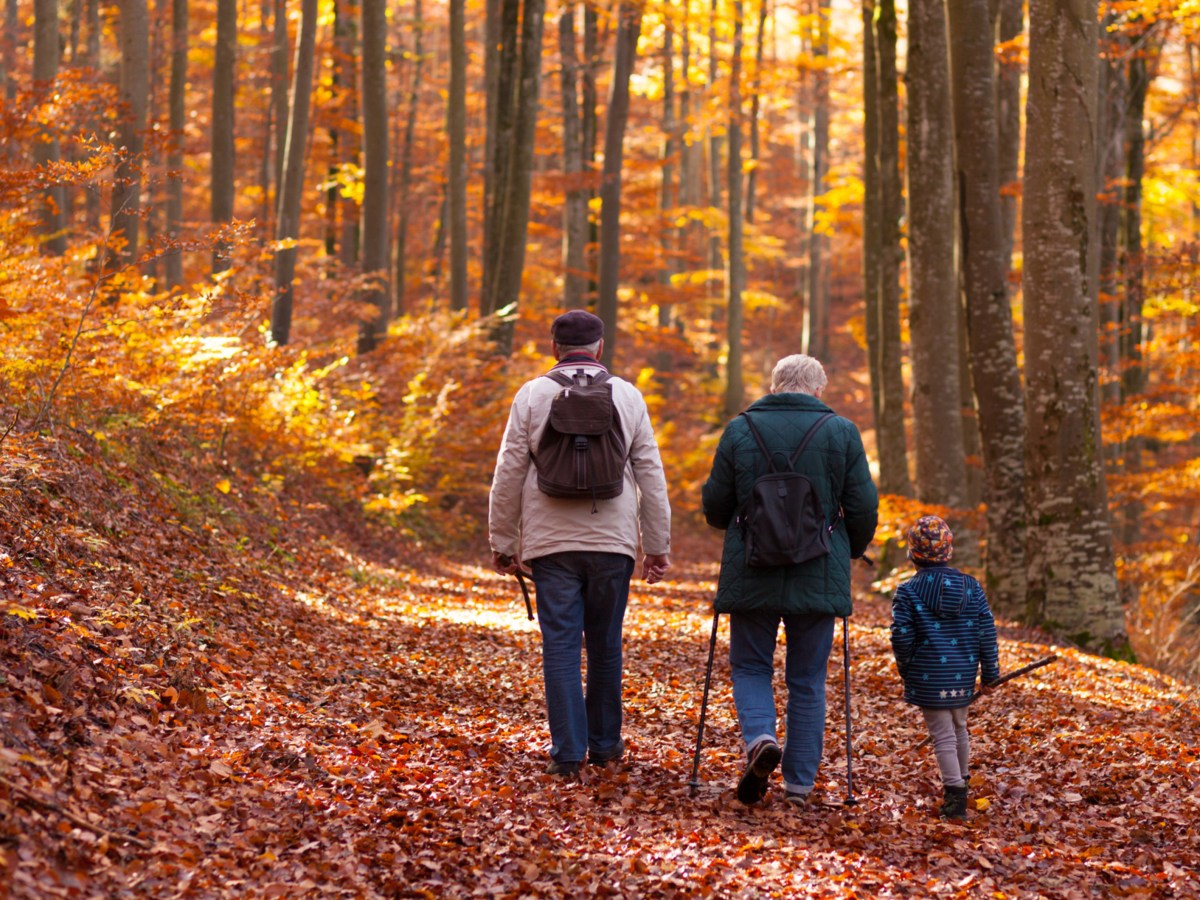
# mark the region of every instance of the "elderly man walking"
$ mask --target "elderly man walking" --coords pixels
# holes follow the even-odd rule
[[[644,551],[643,576],[648,584],[660,581],[669,566],[670,512],[663,467],[644,398],[633,384],[609,374],[599,360],[603,347],[603,321],[585,310],[572,310],[554,319],[550,333],[556,365],[546,374],[523,384],[514,398],[496,464],[489,505],[489,529],[494,569],[508,575],[529,567],[537,590],[537,613],[543,640],[543,670],[551,743],[549,775],[575,777],[584,761],[600,766],[622,757],[622,630],[631,579],[638,553]],[[588,385],[610,386],[597,392],[616,414],[611,445],[622,448],[615,482],[571,496],[570,486],[555,488],[552,451],[543,440],[554,404],[568,400],[571,390]],[[586,693],[580,677],[582,646],[587,645]],[[587,456],[589,438],[583,439],[578,456]]]
[[[718,444],[710,475],[702,490],[703,511],[709,524],[726,531],[714,611],[730,614],[730,658],[734,700],[746,753],[746,766],[737,788],[737,798],[748,805],[764,798],[770,775],[781,761],[786,800],[803,806],[813,789],[823,750],[826,670],[832,646],[835,618],[851,614],[850,560],[863,554],[873,537],[877,522],[878,498],[858,430],[849,420],[838,416],[820,399],[828,380],[818,360],[798,353],[781,359],[773,369],[771,391],[728,424]],[[794,471],[806,476],[818,500],[829,552],[796,564],[754,564],[747,554],[744,514],[757,478],[790,462]],[[788,691],[785,745],[779,746],[773,687],[773,658],[781,620],[786,633],[786,683]]]

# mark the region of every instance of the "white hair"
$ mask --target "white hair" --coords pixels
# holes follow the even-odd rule
[[[826,387],[828,378],[823,367],[817,359],[803,354],[793,354],[779,360],[772,371],[771,382],[771,393],[797,392],[816,396]]]
[[[567,355],[572,352],[584,351],[594,356],[598,354],[602,338],[589,344],[581,345],[567,345],[555,342],[559,350],[562,355]]]

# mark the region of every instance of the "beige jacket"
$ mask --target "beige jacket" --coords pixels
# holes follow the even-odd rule
[[[549,414],[551,400],[561,387],[551,379],[539,376],[523,385],[515,396],[498,456],[489,499],[489,526],[491,550],[526,561],[557,552],[588,551],[621,553],[637,559],[640,545],[644,554],[665,554],[670,552],[670,510],[663,466],[644,398],[633,384],[614,376],[610,381],[629,453],[623,492],[615,498],[596,501],[597,512],[592,513],[593,502],[553,498],[540,491],[530,451],[537,446]],[[605,370],[598,362],[582,362],[577,358],[556,368],[569,374],[581,367],[590,374]]]

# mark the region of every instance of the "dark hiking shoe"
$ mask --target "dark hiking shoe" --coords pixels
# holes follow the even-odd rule
[[[944,786],[944,801],[939,811],[940,817],[947,820],[965,821],[967,817],[967,806],[968,788],[965,784],[961,786]]]
[[[581,765],[579,761],[561,762],[552,760],[545,770],[546,774],[565,778],[578,777]]]
[[[626,748],[624,740],[620,739],[615,749],[605,753],[597,753],[589,750],[587,762],[591,765],[598,766],[604,766],[611,762],[618,761],[624,757]]]
[[[811,792],[804,792],[787,790],[785,797],[788,804],[795,808],[802,808],[808,805],[811,797]]]
[[[745,770],[737,786],[736,796],[739,801],[748,805],[761,800],[765,795],[769,777],[779,763],[782,755],[779,745],[774,741],[762,741],[751,753]]]

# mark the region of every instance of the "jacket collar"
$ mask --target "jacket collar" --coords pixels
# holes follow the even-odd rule
[[[552,367],[551,371],[557,370],[563,368],[577,367],[583,365],[596,367],[608,373],[608,370],[600,361],[589,355],[582,353],[575,353],[564,357],[560,360]]]
[[[811,395],[797,392],[785,392],[768,394],[753,402],[748,409],[752,411],[765,410],[798,410],[803,411],[826,412],[832,411],[823,401]]]

